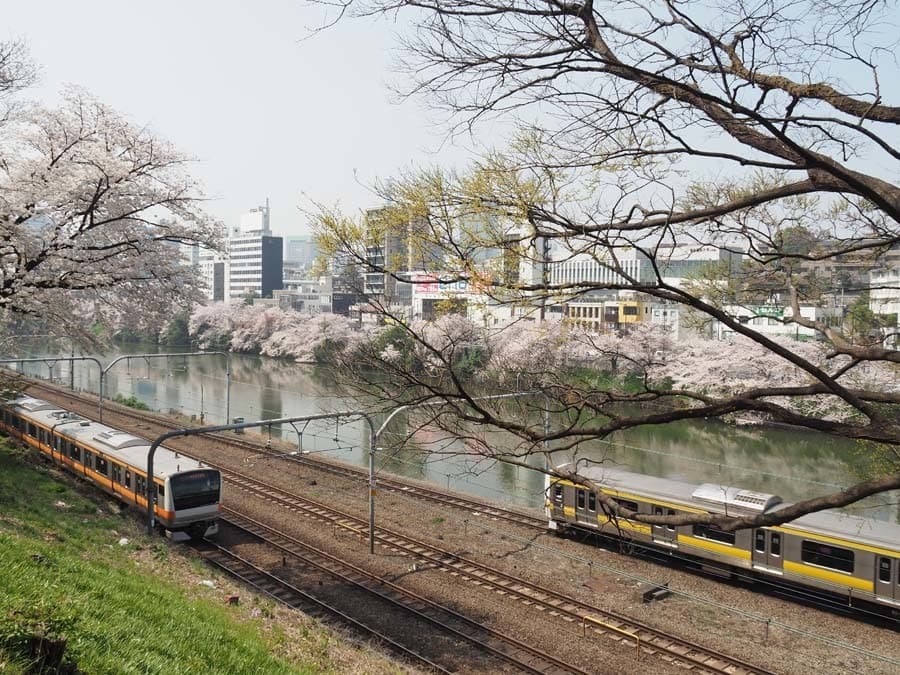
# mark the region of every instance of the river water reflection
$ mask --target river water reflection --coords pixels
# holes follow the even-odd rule
[[[778,494],[790,502],[828,492],[855,482],[860,469],[859,452],[855,443],[808,432],[754,427],[733,427],[713,421],[697,421],[631,430],[604,441],[581,445],[579,454],[618,463],[628,470],[695,483],[709,482],[733,485]],[[226,381],[224,356],[133,358],[117,363],[106,375],[106,397],[133,396],[157,410],[178,412],[215,425],[225,420]],[[232,355],[231,416],[252,420],[311,415],[359,408],[359,404],[338,394],[327,369],[254,356]],[[520,505],[537,506],[543,502],[543,474],[504,464],[473,464],[472,460],[426,452],[435,439],[419,434],[398,450],[378,452],[377,469]],[[293,440],[303,452],[325,453],[334,458],[361,465],[368,463],[369,428],[362,420],[273,430],[271,435]],[[851,509],[861,515],[900,522],[897,493],[868,499]],[[98,392],[100,375],[95,363],[75,363],[74,378],[76,388]],[[54,379],[68,385],[71,376],[68,363],[60,361],[53,370]],[[96,357],[105,365],[122,354],[155,351],[144,346]],[[44,364],[25,364],[25,371],[46,379],[49,370]]]

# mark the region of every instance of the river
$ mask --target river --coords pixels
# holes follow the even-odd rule
[[[582,444],[577,452],[582,456],[614,462],[632,471],[697,483],[707,482],[727,484],[779,495],[788,502],[834,491],[855,482],[862,468],[860,448],[852,441],[804,431],[727,425],[714,421],[693,421],[629,430],[606,440]],[[155,410],[177,412],[214,425],[225,421],[226,382],[224,357],[211,355],[202,357],[130,358],[117,363],[106,373],[106,398],[133,396]],[[544,475],[526,468],[484,461],[447,453],[463,446],[422,431],[394,451],[378,450],[376,469],[423,480],[462,491],[525,506],[540,506],[543,494]],[[360,405],[338,393],[327,369],[266,358],[232,354],[230,416],[251,420],[301,416],[355,409]],[[368,464],[369,428],[362,420],[320,423],[273,430],[271,435],[291,439],[303,453],[320,453],[359,465]],[[890,493],[862,501],[848,510],[869,517],[900,522],[900,494]],[[97,364],[83,362],[74,364],[75,389],[97,392],[100,384]],[[97,357],[104,365],[124,354],[157,350],[137,345]],[[68,385],[71,375],[68,362],[59,361],[52,370],[55,381]],[[48,378],[47,364],[24,364],[26,373]],[[502,444],[503,435],[494,434],[491,439]],[[391,431],[402,434],[404,430],[392,427]]]

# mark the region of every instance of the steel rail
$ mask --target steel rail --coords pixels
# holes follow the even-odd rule
[[[527,671],[540,674],[553,673],[583,675],[587,673],[528,644],[483,624],[375,574],[294,538],[266,524],[226,507],[222,520],[229,525],[251,535],[282,552],[302,560],[306,564],[362,589],[431,623]],[[450,625],[450,621],[456,622],[457,627]]]
[[[434,566],[515,597],[531,606],[536,606],[579,623],[585,615],[605,618],[616,623],[615,627],[640,634],[643,652],[651,654],[658,652],[670,661],[683,664],[691,668],[715,673],[767,675],[770,671],[655,628],[619,613],[593,606],[555,591],[519,579],[499,570],[444,550],[431,544],[382,528],[376,535],[376,540],[390,550],[408,554]],[[364,536],[368,534],[364,520],[315,501],[295,495],[286,490],[243,474],[219,467],[230,485],[307,514]],[[609,634],[600,629],[594,629],[595,634]]]
[[[205,561],[224,571],[260,593],[272,598],[280,603],[293,609],[297,609],[311,616],[330,616],[351,627],[388,645],[393,649],[439,672],[448,674],[453,672],[436,663],[417,651],[399,643],[378,629],[362,622],[255,565],[251,562],[215,542],[205,539],[191,544],[201,555]]]

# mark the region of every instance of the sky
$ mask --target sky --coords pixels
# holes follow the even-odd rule
[[[272,229],[280,235],[304,235],[308,218],[302,210],[315,201],[351,213],[380,203],[369,187],[375,178],[387,178],[412,165],[460,164],[466,160],[465,141],[454,145],[421,100],[398,101],[387,85],[401,77],[390,70],[395,28],[386,20],[349,21],[311,36],[311,29],[322,24],[322,10],[299,0],[270,0],[254,3],[225,0],[158,0],[148,3],[101,0],[0,0],[0,39],[24,38],[42,71],[40,83],[29,92],[32,98],[53,103],[65,84],[78,84],[137,124],[146,125],[199,161],[192,170],[212,199],[207,210],[230,226],[237,224],[242,213],[270,199]]]

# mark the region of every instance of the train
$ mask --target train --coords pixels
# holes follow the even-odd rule
[[[687,559],[720,576],[767,581],[815,591],[852,606],[877,610],[892,616],[900,616],[900,528],[898,524],[827,510],[802,516],[782,525],[726,531],[704,523],[684,526],[647,524],[622,518],[614,519],[600,506],[597,493],[581,484],[547,475],[546,508],[550,529],[562,534],[578,531],[596,532]],[[624,508],[640,514],[657,515],[696,514],[724,514],[736,516],[773,512],[788,506],[779,496],[713,483],[695,484],[634,473],[617,468],[596,466],[580,469],[578,474]]]
[[[147,459],[151,443],[147,440],[88,419],[51,402],[26,396],[20,396],[0,403],[0,429],[36,449],[51,461],[84,479],[125,504],[147,511]],[[218,470],[170,449],[159,447],[154,458],[154,514],[156,527],[162,531],[183,532],[193,538],[213,535],[217,532],[223,484],[221,474]]]

